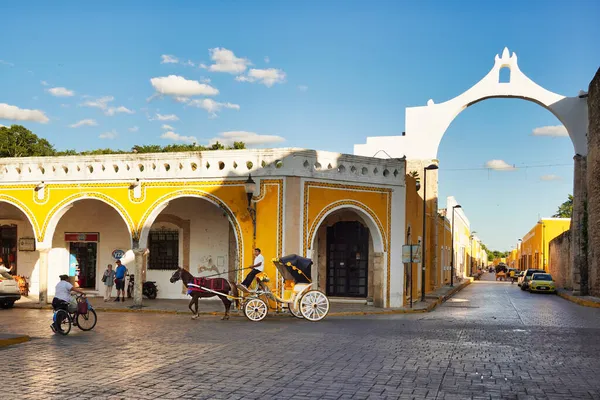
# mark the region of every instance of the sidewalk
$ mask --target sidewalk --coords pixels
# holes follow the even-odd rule
[[[414,303],[412,309],[408,306],[397,308],[385,309],[367,305],[338,302],[334,299],[331,299],[329,316],[373,315],[429,312],[470,283],[469,279],[461,282],[456,283],[454,287],[445,286],[431,293],[427,294],[424,302],[419,301]],[[189,300],[182,300],[160,299],[151,300],[144,298],[142,309],[132,309],[133,299],[128,299],[124,302],[104,302],[102,297],[88,297],[95,310],[107,312],[140,312],[182,314],[192,314],[188,308]],[[215,298],[201,299],[199,303],[199,315],[221,315],[224,311],[224,307],[221,301]],[[16,308],[51,309],[51,304],[41,305],[35,297],[22,298],[14,304]],[[243,314],[232,309],[232,316],[243,316]]]
[[[576,296],[572,294],[572,291],[563,289],[557,289],[557,295],[567,300],[583,306],[596,308],[600,308],[600,298],[591,296]]]
[[[30,340],[30,337],[26,335],[3,334],[0,334],[0,348],[11,345],[26,342]]]

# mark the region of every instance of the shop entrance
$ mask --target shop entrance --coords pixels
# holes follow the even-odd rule
[[[0,225],[0,256],[6,268],[10,268],[11,265],[13,265],[13,269],[11,272],[12,274],[16,274],[17,256],[17,225]]]
[[[368,264],[369,230],[358,222],[347,222],[343,221],[335,224],[327,229],[327,295],[331,296],[354,297],[366,297],[368,289]]]
[[[69,275],[74,276],[81,288],[95,289],[96,283],[96,272],[97,250],[97,243],[93,242],[70,242],[70,270]]]

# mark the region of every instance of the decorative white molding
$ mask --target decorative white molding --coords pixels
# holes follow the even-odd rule
[[[77,181],[81,182],[98,181],[130,181],[136,198],[142,195],[137,184],[141,180],[174,179],[210,179],[245,178],[249,173],[256,177],[276,177],[295,176],[353,182],[390,185],[404,185],[405,164],[403,159],[383,159],[321,151],[291,148],[280,149],[234,150],[176,153],[130,154],[87,156],[12,158],[0,158],[0,180],[4,183],[41,183]]]

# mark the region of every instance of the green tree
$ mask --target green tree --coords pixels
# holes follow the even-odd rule
[[[553,216],[553,217],[558,218],[570,218],[572,217],[573,209],[573,195],[568,195],[568,200],[563,203],[559,206],[557,211]]]
[[[54,147],[46,140],[39,137],[21,125],[12,125],[11,127],[0,127],[0,157],[23,157],[46,156],[52,156],[56,154]]]

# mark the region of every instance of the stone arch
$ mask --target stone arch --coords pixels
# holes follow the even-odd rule
[[[75,194],[64,199],[51,209],[44,222],[40,235],[41,242],[48,248],[52,247],[52,242],[55,230],[60,220],[72,207],[75,202],[82,200],[98,200],[108,205],[116,211],[121,217],[127,228],[133,249],[133,240],[135,231],[133,221],[123,206],[105,194],[93,192]]]
[[[230,224],[233,228],[236,243],[238,263],[237,269],[241,269],[243,264],[243,240],[241,227],[234,214],[227,204],[218,197],[212,194],[199,190],[182,190],[164,196],[156,200],[148,209],[141,219],[138,225],[139,239],[138,248],[146,248],[148,244],[148,239],[151,227],[157,220],[163,210],[168,206],[170,201],[180,198],[197,198],[205,200],[222,209],[226,214]]]
[[[16,208],[25,215],[33,230],[35,234],[37,243],[39,240],[39,235],[40,229],[34,214],[27,206],[17,199],[13,197],[1,194],[0,195],[0,202],[8,204]]]
[[[344,209],[352,210],[358,214],[364,221],[371,232],[373,243],[374,251],[379,252],[387,252],[387,236],[380,221],[375,213],[362,203],[354,200],[343,200],[333,203],[326,207],[318,214],[310,228],[308,234],[307,251],[313,248],[318,228],[329,215]]]

